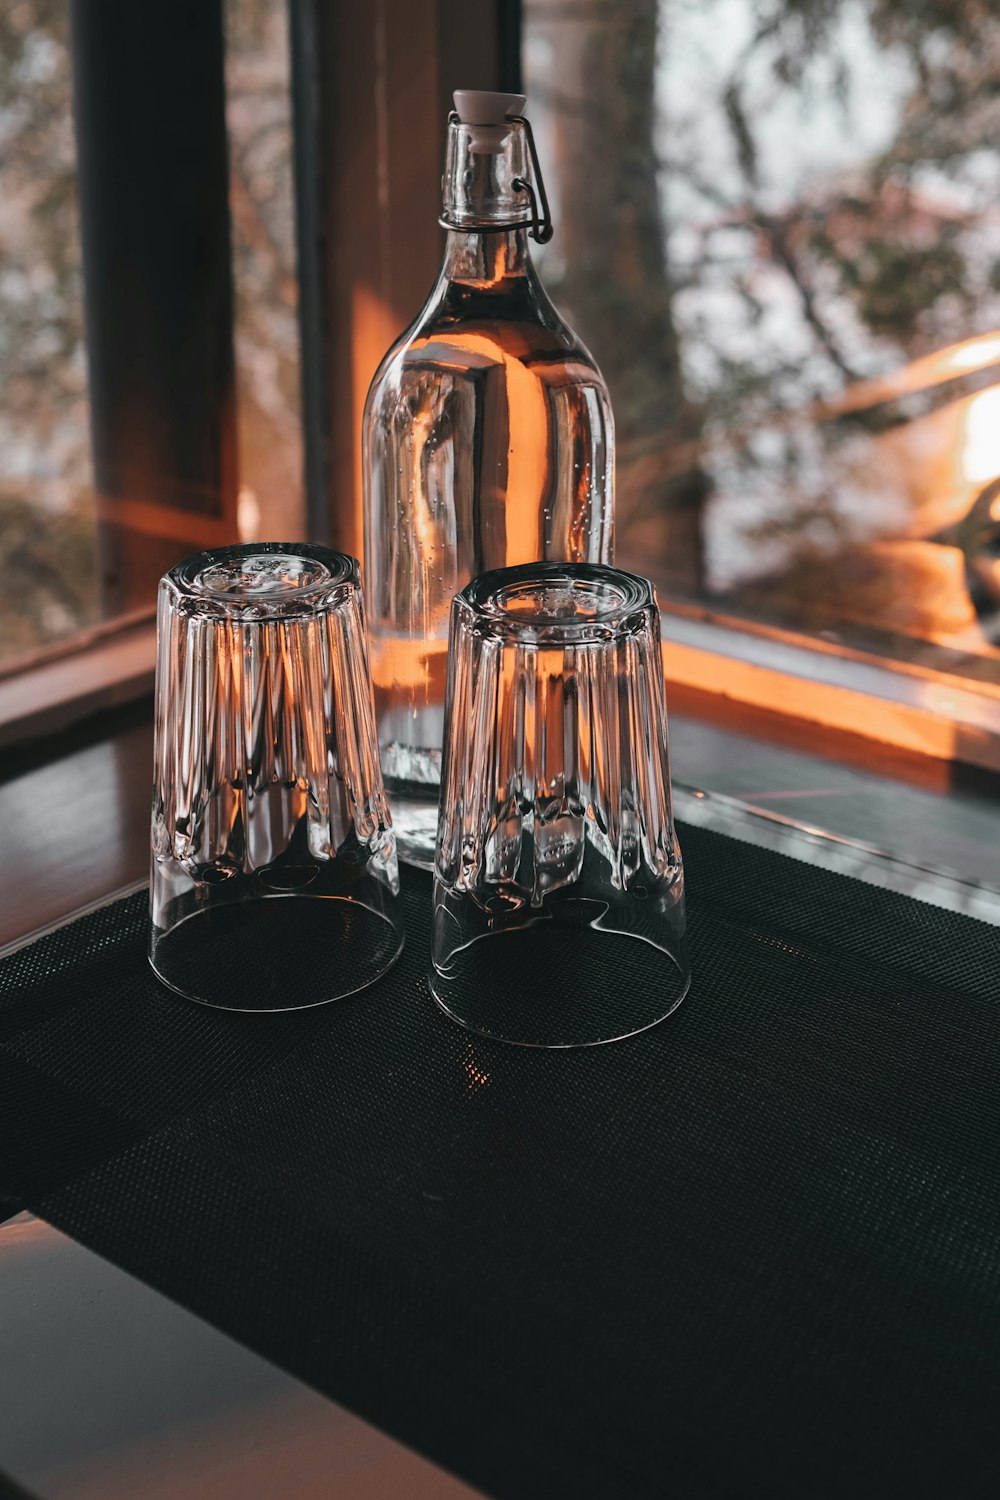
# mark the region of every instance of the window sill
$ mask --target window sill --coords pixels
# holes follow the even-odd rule
[[[668,692],[672,685],[689,695],[688,702],[714,698],[718,705],[784,718],[794,733],[794,725],[865,740],[878,746],[940,761],[953,761],[1000,774],[1000,689],[988,682],[971,687],[964,679],[931,669],[881,661],[874,655],[810,640],[785,631],[727,621],[681,607],[663,613],[664,661]]]
[[[664,663],[667,686],[689,710],[711,709],[710,718],[744,723],[748,712],[763,722],[784,721],[786,744],[799,734],[815,746],[817,735],[864,742],[877,751],[892,751],[938,763],[956,762],[994,774],[1000,773],[1000,686],[976,683],[940,671],[880,660],[877,656],[776,629],[734,621],[674,605],[663,613]],[[155,668],[156,621],[146,615],[95,633],[69,649],[0,676],[0,749],[62,732],[80,720],[153,694]]]
[[[87,717],[152,694],[154,685],[156,632],[155,621],[146,615],[107,631],[99,631],[58,655],[54,654],[0,678],[0,749],[58,733]]]

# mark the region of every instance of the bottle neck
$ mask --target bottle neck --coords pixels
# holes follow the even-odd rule
[[[531,170],[524,124],[511,118],[500,125],[486,127],[467,125],[453,115],[449,123],[443,190],[442,222],[448,229],[444,273],[450,280],[472,283],[485,288],[527,273],[529,262],[527,230],[531,217],[531,202],[525,186]]]
[[[448,230],[442,274],[450,281],[474,286],[480,290],[489,290],[515,278],[523,278],[529,273],[530,261],[527,228],[518,228],[511,230],[485,232],[472,230]]]

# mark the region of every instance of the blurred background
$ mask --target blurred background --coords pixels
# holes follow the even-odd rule
[[[597,357],[611,387],[618,427],[618,561],[654,577],[667,607],[807,636],[996,686],[1000,670],[1000,17],[976,0],[523,0],[507,74],[522,71],[557,230],[536,261],[549,291]],[[94,1],[17,0],[0,10],[0,670],[10,671],[98,626],[148,610],[165,560],[214,541],[315,536],[321,505],[357,512],[356,470],[326,433],[310,489],[302,375],[310,334],[298,321],[306,235],[356,238],[355,257],[378,257],[346,197],[336,218],[303,215],[303,71],[289,40],[311,35],[284,0],[224,0],[220,133],[226,182],[228,288],[232,376],[215,356],[225,432],[211,463],[173,474],[169,493],[146,479],[171,440],[149,437],[142,462],[108,451],[107,379],[87,397],[98,315],[106,344],[115,302],[86,293],[81,246],[99,244],[80,209],[88,143],[99,129],[86,48]],[[392,66],[395,6],[375,0],[371,113],[339,133],[340,185],[387,120],[369,175],[377,204],[413,146],[391,128],[395,101],[432,116],[410,216],[379,230],[404,257],[410,221],[422,214],[429,251],[410,273],[429,288],[435,254],[441,105],[451,87],[482,80],[447,76],[447,38],[437,41],[438,92],[407,91]],[[354,343],[350,389],[325,393],[351,425],[381,350],[418,302],[385,298],[372,335]],[[148,388],[161,354],[134,352],[132,377]],[[164,347],[183,364],[187,336],[180,316]]]
[[[119,600],[102,598],[101,573],[107,550],[99,521],[91,448],[69,0],[18,0],[0,10],[0,661],[8,664],[114,616]],[[225,95],[236,374],[236,478],[234,529],[246,540],[304,534],[288,16],[281,0],[228,0],[225,9]],[[143,591],[123,601],[131,609],[153,604],[148,576]],[[143,526],[141,514],[132,518],[139,538],[159,534]]]
[[[995,673],[1000,599],[1000,129],[1000,21],[993,7],[943,0],[656,0],[619,6],[588,0],[528,0],[524,74],[546,160],[552,161],[558,237],[543,255],[545,278],[589,338],[611,384],[618,418],[620,557],[631,565],[647,559],[671,596],[807,630],[878,640],[885,652],[940,662],[945,646],[965,671]]]

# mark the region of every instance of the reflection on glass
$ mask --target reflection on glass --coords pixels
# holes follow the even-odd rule
[[[992,8],[964,3],[928,9],[888,0],[626,0],[613,7],[590,0],[526,0],[525,72],[540,146],[553,161],[556,237],[541,270],[606,372],[618,424],[618,554],[623,565],[654,572],[672,601],[710,601],[717,607],[996,679],[1000,636],[998,481],[1000,463],[1000,268],[997,261],[1000,105],[994,86],[1000,18]]]

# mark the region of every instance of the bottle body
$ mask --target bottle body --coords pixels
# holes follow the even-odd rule
[[[449,615],[453,596],[477,575],[493,568],[540,560],[606,563],[612,560],[614,484],[613,420],[607,390],[593,359],[555,311],[530,265],[526,228],[449,231],[443,272],[422,313],[384,358],[368,393],[363,434],[366,599],[381,758],[401,858],[430,867],[433,861],[440,773]]]

